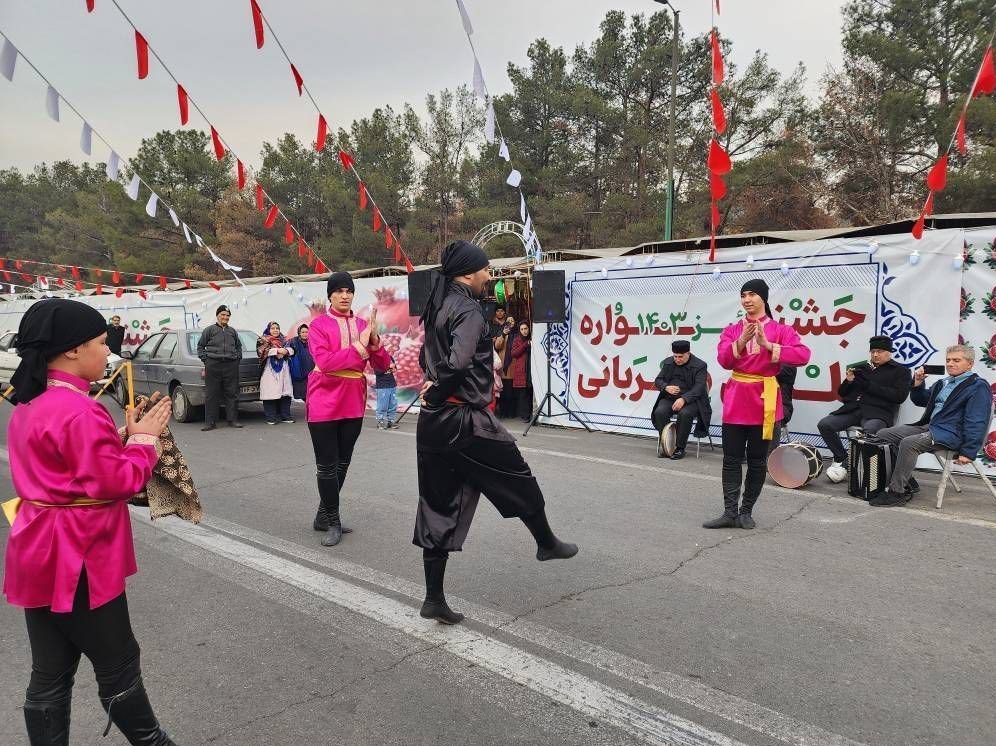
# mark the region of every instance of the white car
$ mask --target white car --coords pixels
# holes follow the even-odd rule
[[[10,379],[20,362],[20,358],[15,348],[11,347],[16,331],[8,331],[0,335],[0,384],[5,390],[10,384]],[[99,390],[123,359],[116,354],[110,353],[103,380],[92,383],[91,390]]]

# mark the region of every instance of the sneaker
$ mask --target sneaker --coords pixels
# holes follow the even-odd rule
[[[385,429],[395,429],[399,426],[394,422],[391,422],[389,420],[386,424]]]
[[[270,425],[275,425],[278,423],[274,420],[267,420],[267,424]]]
[[[909,492],[900,493],[894,492],[890,489],[886,489],[868,501],[870,505],[878,507],[889,507],[902,505],[911,500],[912,494]]]
[[[912,494],[916,494],[920,492],[920,486],[916,479],[910,476],[907,486],[907,490]]]
[[[377,424],[377,429],[380,430],[385,429],[385,425],[383,421],[378,421]]]
[[[282,417],[281,422],[290,424],[294,424],[295,420],[292,418],[283,418]]]
[[[829,480],[834,483],[842,483],[847,477],[847,470],[844,464],[840,462],[834,462],[831,466],[827,468],[826,473]]]

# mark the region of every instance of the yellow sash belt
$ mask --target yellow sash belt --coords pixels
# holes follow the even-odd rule
[[[778,388],[777,379],[773,376],[765,376],[735,372],[731,375],[733,380],[746,383],[763,383],[762,399],[764,408],[763,431],[763,440],[771,440],[773,436],[777,404]]]
[[[363,373],[353,370],[348,369],[344,370],[331,371],[326,373],[316,366],[313,371],[321,374],[352,379],[360,379],[365,377]]]
[[[116,501],[110,500],[104,500],[85,498],[78,498],[69,503],[61,504],[56,504],[46,503],[16,497],[4,502],[0,506],[10,525],[12,526],[15,518],[23,503],[27,502],[39,507],[50,508],[62,508],[86,506],[106,505],[111,504]]]

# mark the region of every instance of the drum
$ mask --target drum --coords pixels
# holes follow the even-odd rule
[[[799,488],[804,486],[821,474],[823,467],[823,462],[816,447],[800,442],[793,442],[777,446],[768,457],[767,466],[768,473],[776,484],[788,488]]]
[[[676,449],[677,430],[676,422],[669,422],[662,430],[659,437],[657,451],[658,458],[671,458]]]

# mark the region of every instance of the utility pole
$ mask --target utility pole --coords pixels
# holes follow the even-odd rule
[[[676,111],[677,74],[679,59],[679,11],[672,6],[669,0],[654,0],[658,3],[669,7],[673,14],[673,31],[671,77],[671,89],[668,146],[668,169],[667,196],[665,220],[664,240],[669,241],[673,239],[673,232],[675,189],[674,178]]]

